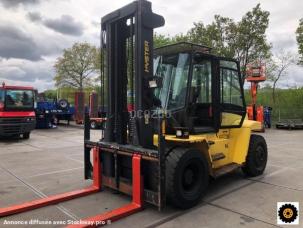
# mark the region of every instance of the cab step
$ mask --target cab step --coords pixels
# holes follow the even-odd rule
[[[231,172],[239,168],[240,166],[239,164],[231,163],[233,164],[226,165],[222,167],[215,170],[213,176],[215,178],[217,178],[221,176]]]
[[[218,153],[211,155],[212,159],[212,161],[217,161],[225,158],[226,157],[224,153]]]

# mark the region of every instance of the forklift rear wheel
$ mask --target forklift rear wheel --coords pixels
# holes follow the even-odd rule
[[[208,162],[202,152],[196,149],[192,148],[189,149],[185,148],[178,148],[169,153],[167,157],[166,179],[167,197],[168,201],[174,206],[178,208],[185,209],[190,208],[198,204],[200,200],[204,194],[207,188],[209,180],[209,171]]]
[[[29,139],[30,137],[30,132],[25,132],[27,133],[23,133],[23,139]]]
[[[91,121],[90,124],[91,129],[96,129],[97,127],[97,122],[95,121]]]
[[[251,135],[249,147],[245,165],[242,168],[243,172],[248,176],[254,177],[263,174],[264,171],[266,167],[268,154],[267,149],[266,141],[265,140],[262,136],[252,134],[254,135]]]

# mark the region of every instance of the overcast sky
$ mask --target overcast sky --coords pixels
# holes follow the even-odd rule
[[[114,0],[110,1],[100,0],[0,0],[0,81],[5,81],[10,84],[33,85],[41,91],[54,87],[53,79],[54,75],[53,66],[56,58],[61,55],[63,49],[71,47],[73,43],[86,41],[95,45],[99,45],[99,21],[102,16],[130,2],[129,0]],[[295,33],[300,18],[303,18],[303,0],[297,0],[223,0],[193,0],[189,1],[165,0],[153,0],[153,11],[164,16],[166,22],[165,27],[156,30],[157,33],[174,35],[182,32],[184,33],[192,26],[193,22],[201,21],[206,24],[211,23],[215,14],[233,18],[237,21],[248,11],[260,2],[262,9],[270,11],[270,23],[267,33],[268,41],[272,43],[274,51],[284,49],[297,54],[297,47]],[[289,70],[287,78],[280,82],[280,86],[303,86],[303,68],[295,66]]]

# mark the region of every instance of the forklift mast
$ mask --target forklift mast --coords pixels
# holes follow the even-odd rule
[[[153,29],[164,25],[164,18],[152,12],[151,3],[144,0],[137,0],[103,17],[101,21],[101,45],[103,56],[101,59],[102,64],[107,70],[102,69],[102,86],[108,89],[102,88],[104,98],[104,91],[108,92],[107,101],[108,109],[107,118],[107,126],[105,130],[104,142],[115,142],[119,144],[129,144],[139,146],[146,148],[151,148],[153,144],[153,129],[149,111],[153,106],[153,90],[150,86],[150,83],[153,79]],[[127,106],[135,107],[132,109],[134,115],[130,117]]]

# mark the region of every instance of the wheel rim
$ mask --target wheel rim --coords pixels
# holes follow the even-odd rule
[[[260,169],[262,169],[264,166],[266,162],[266,153],[263,147],[262,146],[258,146],[256,149],[256,154],[255,159],[256,167]]]
[[[182,179],[181,183],[184,195],[190,195],[197,194],[201,186],[202,180],[201,182],[202,176],[202,167],[199,161],[197,161],[193,160],[186,165],[183,171]]]
[[[286,208],[283,212],[284,217],[288,219],[289,219],[294,216],[292,215],[294,214],[292,209],[288,208]]]

